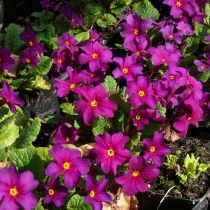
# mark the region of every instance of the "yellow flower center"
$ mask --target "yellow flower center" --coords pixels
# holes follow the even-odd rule
[[[114,157],[115,153],[113,149],[109,149],[107,152],[108,156],[112,157],[113,155]]]
[[[10,195],[15,197],[18,193],[18,190],[15,188],[10,188],[9,195],[10,193]]]
[[[173,39],[174,38],[173,34],[170,34],[169,37],[171,39]]]
[[[170,75],[170,79],[173,80],[174,80],[174,75]]]
[[[62,59],[58,59],[58,63],[62,64],[60,63],[62,63]]]
[[[48,190],[49,195],[52,195],[50,196],[54,195],[55,191],[53,189],[49,189],[51,190]]]
[[[156,148],[153,146],[151,147],[150,148],[150,152],[155,152]]]
[[[96,100],[92,100],[94,101],[90,101],[92,102],[90,103],[92,107],[96,107],[98,103],[97,102]]]
[[[91,198],[95,197],[95,192],[92,190],[90,193],[90,197],[93,197]]]
[[[74,89],[76,86],[74,83],[72,84],[70,84],[70,89]]]
[[[140,116],[138,115],[136,115],[135,119],[138,120],[140,120]]]
[[[161,60],[165,63],[166,61],[163,57]]]
[[[187,92],[189,94],[193,93],[192,92],[192,91],[188,89]]]
[[[138,35],[139,34],[139,30],[137,29],[135,29],[134,32],[135,35]]]
[[[93,41],[91,42],[95,42],[95,39],[94,38],[90,39]]]
[[[64,43],[67,45],[69,45],[69,42],[67,41]]]
[[[71,21],[74,22],[75,22],[74,18],[72,18]]]
[[[70,163],[66,162],[63,164],[63,167],[65,170],[69,170],[70,168]]]
[[[182,6],[182,3],[179,1],[177,1],[176,4],[179,8],[180,7]]]
[[[136,177],[139,176],[139,171],[133,171],[132,176],[132,177]]]
[[[127,74],[129,72],[128,68],[123,68],[122,72],[123,70],[123,73]]]
[[[68,136],[65,138],[66,142],[69,142],[70,141],[70,137]]]
[[[140,51],[137,51],[136,54],[136,56],[140,56]]]
[[[182,32],[185,33],[187,31],[184,29],[182,29]]]
[[[139,93],[138,93],[140,97],[142,97],[146,94],[145,93],[144,91],[139,91]]]
[[[188,117],[187,121],[188,120],[189,122],[192,118],[193,117]]]
[[[33,46],[33,42],[31,41],[29,41],[30,46]]]
[[[205,102],[204,105],[207,105],[209,103]]]
[[[94,74],[93,72],[91,75],[92,78],[95,78],[96,76],[95,72]]]
[[[26,61],[26,63],[30,63],[30,59],[27,58]]]
[[[93,53],[92,56],[92,58],[97,59],[98,58],[98,54],[97,53]]]
[[[204,65],[201,65],[200,67],[201,69],[205,69]]]

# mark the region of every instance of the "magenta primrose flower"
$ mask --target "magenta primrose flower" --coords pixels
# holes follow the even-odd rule
[[[94,71],[102,68],[102,64],[105,64],[109,62],[112,62],[112,51],[110,50],[106,47],[102,47],[97,40],[93,43],[94,42],[89,42],[81,49],[86,53],[81,53],[79,56],[79,60],[81,64],[85,64],[85,63],[89,62],[89,67],[91,71]]]
[[[153,92],[152,85],[150,82],[149,76],[148,75],[146,76],[138,76],[137,81],[131,81],[127,82],[127,90],[126,90],[128,94],[132,94],[128,99],[132,107],[136,109],[137,108],[144,104],[148,105],[149,108],[156,108],[157,104],[157,102]]]
[[[85,159],[81,157],[81,152],[78,150],[71,148],[65,147],[65,148],[60,145],[54,145],[52,149],[52,150],[49,151],[49,153],[55,160],[55,162],[51,162],[47,167],[45,170],[45,174],[53,179],[57,178],[60,174],[64,173],[64,183],[65,187],[71,190],[72,189],[79,183],[80,178],[82,175],[86,175],[89,169],[89,167],[91,163],[88,159]]]
[[[113,61],[117,63],[119,67],[115,68],[112,73],[113,73],[115,79],[122,77],[126,78],[127,81],[134,81],[136,78],[136,76],[142,74],[142,69],[143,69],[142,65],[138,64],[136,64],[135,59],[135,57],[131,56],[126,56],[126,57],[123,61],[123,58],[119,57],[117,57],[113,58]]]
[[[40,61],[40,60],[37,56],[37,54],[35,50],[33,49],[28,49],[30,50],[24,49],[23,52],[23,57],[21,58],[21,62],[26,65],[27,64],[28,64],[33,67],[36,67],[37,63],[41,62]]]
[[[49,0],[44,0],[40,1],[40,3],[43,9],[44,7],[44,9],[49,8],[54,9],[55,5],[55,2],[53,2]]]
[[[75,106],[74,111],[79,113],[82,116],[85,123],[88,126],[92,124],[98,115],[100,115],[104,117],[110,117],[110,118],[114,117],[114,115],[113,111],[116,111],[118,107],[116,103],[112,100],[106,98],[110,95],[110,91],[108,93],[102,85],[99,85],[95,87],[89,86],[78,87],[77,93],[78,92],[84,99],[85,100],[80,100],[75,103]]]
[[[129,137],[127,136],[123,136],[123,134],[119,132],[112,135],[112,137],[109,133],[105,132],[104,133],[103,135],[99,135],[95,137],[96,145],[91,151],[97,155],[96,158],[95,162],[98,163],[96,164],[101,163],[101,169],[102,169],[104,173],[108,174],[111,171],[115,176],[117,173],[117,165],[122,165],[129,159],[131,155],[129,151],[128,150],[124,148],[124,144],[129,141]]]
[[[34,177],[32,173],[33,172],[27,171],[19,174],[16,168],[12,163],[9,168],[4,168],[0,170],[0,200],[1,204],[0,205],[0,209],[4,210],[8,209],[15,210],[19,210],[22,206],[25,210],[29,210],[35,208],[38,202],[37,198],[36,197],[32,192],[38,185],[40,183],[36,180],[34,180]]]
[[[112,200],[110,195],[105,191],[105,189],[107,186],[109,182],[109,180],[104,177],[106,176],[102,176],[102,177],[98,182],[93,176],[89,175],[88,177],[84,178],[84,179],[86,183],[86,192],[89,194],[84,198],[84,202],[92,205],[94,210],[102,210],[102,202],[104,202],[108,203]]]
[[[55,178],[57,179],[52,179],[43,187],[47,190],[45,198],[46,203],[50,203],[53,202],[57,208],[63,205],[64,203],[64,197],[68,195],[68,189],[64,186],[59,185],[59,178]]]
[[[115,179],[117,183],[122,185],[122,191],[126,194],[124,195],[130,196],[135,195],[138,191],[140,192],[144,192],[148,190],[148,184],[153,182],[155,178],[159,175],[160,172],[157,166],[158,165],[146,163],[145,159],[141,156],[137,157],[133,155],[130,160],[128,170],[125,174],[117,176]]]
[[[10,88],[8,83],[4,80],[2,82],[2,87],[3,87],[1,91],[0,89],[0,98],[2,98],[3,102],[4,103],[8,105],[11,111],[11,112],[15,113],[16,112],[16,108],[15,105],[17,105],[23,107],[24,103],[24,101],[18,97],[19,92],[13,92],[15,91],[11,88]],[[0,103],[2,102],[0,99]]]
[[[84,81],[85,77],[86,76],[82,74],[78,74],[72,71],[74,70],[70,69],[72,68],[68,66],[66,70],[67,70],[68,76],[68,81],[66,81],[56,78],[54,79],[55,83],[52,85],[58,89],[57,92],[58,97],[63,97],[67,95],[68,93],[72,92],[76,92],[78,86]]]
[[[66,32],[64,33],[63,34],[63,38],[58,38],[57,42],[61,47],[64,46],[70,47],[75,45],[76,44],[76,40],[74,36],[69,36],[71,35],[67,32]]]
[[[56,133],[52,141],[53,144],[74,144],[74,145],[76,144],[76,140],[75,139],[78,132],[78,130],[73,127],[70,127],[66,124],[68,123],[66,123],[62,125],[58,128]]]
[[[167,4],[167,5],[171,6],[171,7],[170,16],[171,14],[174,18],[178,18],[184,13],[182,12],[186,12],[189,16],[192,16],[193,15],[195,11],[194,12],[194,7],[190,4],[190,0],[164,0],[163,3],[163,4]]]
[[[146,30],[150,29],[153,27],[152,24],[152,20],[150,19],[143,19],[143,21],[137,13],[133,13],[133,14],[128,15],[126,19],[126,23],[121,23],[120,26],[121,28],[120,35],[125,38],[125,41],[123,42],[127,43],[133,41],[137,37],[144,36],[142,37],[147,37],[146,33]]]
[[[13,68],[14,63],[15,65],[15,61],[11,56],[12,53],[5,47],[1,47],[0,50],[0,69],[12,70]]]
[[[194,34],[194,30],[193,32],[191,25],[182,21],[178,23],[176,27],[179,31],[183,33],[184,36],[189,35],[189,36]]]
[[[155,132],[152,140],[148,138],[144,138],[143,141],[146,147],[146,151],[143,157],[144,157],[145,160],[149,160],[151,158],[153,160],[154,164],[157,164],[158,166],[162,166],[163,161],[162,160],[162,155],[166,155],[171,153],[171,148],[165,145],[164,142],[164,135],[162,133],[158,133],[156,130]]]

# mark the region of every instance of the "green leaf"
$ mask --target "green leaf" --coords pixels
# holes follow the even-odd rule
[[[196,160],[194,154],[193,155],[192,153],[190,158],[189,154],[187,154],[184,160],[184,165],[186,169],[186,175],[190,178],[195,178],[196,172],[196,170],[199,165],[197,158]]]
[[[203,41],[207,43],[208,43],[208,42],[204,40],[204,36],[207,36],[205,35],[210,34],[210,30],[206,25],[200,24],[196,22],[195,23],[195,34]]]
[[[51,151],[51,147],[38,147],[36,148],[37,152],[37,153],[43,162],[44,166],[47,166],[48,163],[52,161],[53,161],[53,158],[50,156],[49,151],[50,149]]]
[[[83,202],[84,198],[80,196],[77,194],[78,195],[74,195],[67,204],[67,209],[70,210],[92,210],[92,206]]]
[[[1,106],[0,107],[0,123],[4,118],[5,120],[5,118],[9,111],[9,107],[5,105]],[[1,121],[1,119],[2,119],[2,120]]]
[[[156,130],[157,131],[159,132],[163,125],[159,123],[150,123],[149,125],[145,125],[144,130],[142,132],[149,136],[152,136]]]
[[[111,3],[110,10],[111,8],[111,13],[118,15],[122,13],[123,9],[124,11],[127,6],[124,1],[123,3],[122,0],[115,0]]]
[[[89,31],[85,31],[87,32],[83,32],[76,34],[75,38],[77,41],[78,42],[84,41],[89,39],[90,36]]]
[[[40,198],[38,203],[36,207],[32,209],[35,210],[45,210],[42,204],[43,202],[43,198]]]
[[[106,76],[105,80],[102,84],[107,91],[111,91],[113,93],[117,92],[116,91],[117,84],[115,79],[111,76],[107,75],[109,76]]]
[[[37,118],[35,118],[31,125],[24,128],[22,132],[21,132],[19,137],[14,144],[14,147],[19,148],[24,148],[28,146],[31,146],[33,141],[35,141],[37,137],[37,136],[39,133],[41,127],[41,123],[39,119]]]
[[[61,14],[56,17],[54,25],[55,25],[56,30],[58,30],[59,34],[63,34],[63,33],[68,31],[69,29],[69,20],[62,14]]]
[[[111,123],[112,127],[112,129],[116,132],[124,132],[124,114],[122,110],[118,110],[114,113],[114,117],[109,119]]]
[[[201,171],[201,173],[206,171],[210,166],[210,164],[206,164],[203,163],[199,164],[199,165],[197,169],[200,173]]]
[[[40,157],[38,156],[36,148],[32,147],[28,147],[26,148],[18,149],[14,149],[9,151],[8,159],[10,160],[12,164],[16,165],[20,172],[25,172],[23,171],[30,170],[34,175],[35,179],[42,180],[42,179],[44,175],[44,170],[43,163]]]
[[[48,114],[44,116],[44,120],[46,123],[50,123],[57,124],[59,119],[63,117],[59,114]]]
[[[7,28],[7,30],[5,38],[5,47],[6,47],[12,52],[16,52],[22,44],[23,44],[26,43],[21,40],[20,39],[19,35],[24,29],[17,25],[13,23],[11,23]]]
[[[107,130],[109,128],[107,124],[106,119],[104,117],[98,116],[92,125],[92,131],[94,136],[96,136],[100,134],[103,134],[105,130]]]
[[[210,70],[207,70],[203,72],[198,74],[197,76],[196,74],[196,78],[200,81],[203,82],[207,82],[210,76]]]
[[[198,50],[198,46],[199,46],[200,39],[196,37],[194,37],[190,36],[192,37],[188,37],[183,41],[187,43],[187,44],[183,52],[185,54],[192,54]]]
[[[102,18],[99,18],[96,23],[97,23],[97,25],[103,28],[105,28],[111,24],[116,22],[116,20],[114,16],[110,14],[105,13]]]
[[[87,4],[84,10],[84,19],[85,17],[87,27],[89,27],[101,16],[103,16],[104,12],[102,6],[100,4],[91,2],[92,3]]]
[[[140,141],[141,137],[141,134],[142,133],[138,132],[132,136],[129,141],[125,144],[125,148],[126,148],[130,151],[131,151],[137,146],[139,141]]]
[[[205,14],[208,16],[203,19],[205,24],[208,25],[210,24],[210,4],[208,3],[206,3],[205,6]]]
[[[159,101],[157,105],[158,109],[158,113],[163,116],[166,117],[166,109],[164,106],[163,108],[161,104]]]
[[[151,4],[149,0],[141,0],[143,1],[138,2],[140,3],[134,4],[134,10],[140,14],[142,19],[144,19],[149,18],[154,20],[158,20],[158,19],[160,15],[157,9]]]
[[[74,106],[70,103],[62,103],[59,107],[62,111],[64,113],[71,115],[76,115],[78,114],[74,112]]]
[[[47,74],[50,70],[52,66],[52,59],[50,57],[46,56],[41,56],[40,59],[40,61],[35,68],[30,66],[28,66],[28,71],[29,69],[28,74],[30,71],[30,73],[34,72],[35,74],[35,72],[41,75],[43,75]]]
[[[20,85],[22,85],[25,81],[26,83],[27,79],[23,77],[19,78],[17,78],[12,81],[12,83],[10,83],[10,87],[14,89],[14,90],[18,89]]]

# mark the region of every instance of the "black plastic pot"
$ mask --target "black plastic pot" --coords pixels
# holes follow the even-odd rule
[[[150,192],[147,192],[143,193],[139,193],[136,195],[138,200],[138,204],[139,208],[137,209],[142,210],[210,210],[210,209],[208,206],[208,194],[201,199],[199,200],[201,201],[196,203],[196,204],[192,201],[187,199],[179,198],[172,196],[166,196],[162,203],[160,205],[160,201],[163,199],[164,195],[156,193],[156,194]]]

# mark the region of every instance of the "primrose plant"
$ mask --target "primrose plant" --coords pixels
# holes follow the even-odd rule
[[[170,147],[164,143],[165,127],[171,125],[181,138],[185,138],[190,124],[198,127],[200,122],[208,119],[210,112],[210,93],[208,92],[210,71],[209,36],[210,6],[206,1],[192,0],[166,0],[162,2],[170,7],[170,16],[162,20],[158,11],[148,0],[144,0],[138,3],[129,1],[129,7],[127,1],[118,2],[114,0],[104,4],[93,1],[73,1],[61,0],[57,1],[43,0],[39,2],[45,11],[33,13],[34,21],[23,27],[13,24],[9,24],[5,35],[1,35],[0,62],[1,73],[0,108],[0,156],[3,167],[0,171],[0,209],[4,209],[7,204],[12,209],[91,209],[98,210],[103,209],[104,202],[111,207],[114,201],[113,185],[128,197],[146,191],[160,174],[160,170],[163,165],[163,156],[171,153]],[[49,73],[58,75],[53,84],[57,91],[57,97],[61,98],[60,114],[50,114],[41,119],[31,118],[24,113],[24,102],[21,98],[21,91],[38,91],[50,88],[50,84],[45,81],[43,76]],[[186,157],[186,174],[179,175],[183,180],[209,167],[205,164],[199,164],[195,158]],[[37,147],[33,146],[42,127],[48,125],[54,126],[48,145]],[[118,40],[112,40],[112,36],[106,37],[107,32],[118,36]]]

